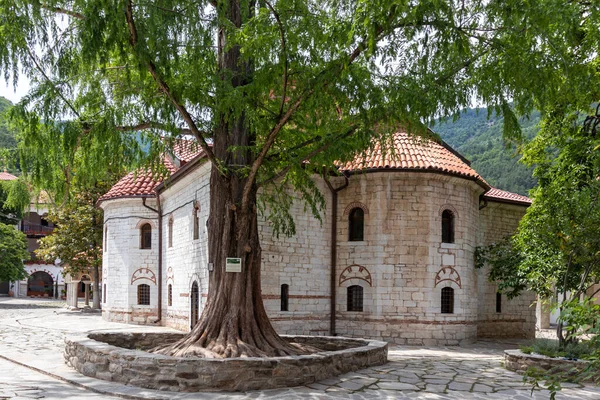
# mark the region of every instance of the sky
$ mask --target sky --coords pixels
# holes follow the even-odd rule
[[[13,85],[12,81],[7,83],[3,78],[0,78],[0,96],[5,97],[13,103],[18,102],[22,97],[26,95],[30,88],[30,83],[28,79],[22,75],[19,78],[16,89]]]

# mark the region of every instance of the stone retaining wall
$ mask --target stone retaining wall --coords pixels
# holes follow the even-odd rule
[[[153,389],[189,392],[209,390],[242,391],[304,385],[347,372],[387,363],[387,343],[378,341],[332,337],[284,336],[291,342],[307,344],[326,350],[310,355],[266,358],[242,358],[216,359],[172,357],[141,351],[177,340],[181,335],[170,333],[104,333],[70,337],[65,340],[65,362],[84,375],[100,379]]]
[[[552,358],[537,354],[528,354],[524,353],[519,350],[505,350],[505,367],[509,370],[524,374],[530,367],[534,367],[540,369],[548,371],[552,370],[558,372],[574,372],[575,370],[580,371],[587,367],[588,362],[583,360],[567,360],[560,358]]]

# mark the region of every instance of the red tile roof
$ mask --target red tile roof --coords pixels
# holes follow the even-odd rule
[[[149,170],[139,170],[135,172],[131,172],[118,181],[109,191],[100,198],[98,202],[100,202],[111,199],[133,197],[143,197],[154,196],[154,188],[163,181],[163,177],[156,176]],[[172,174],[178,169],[175,166],[167,157],[163,157],[163,162],[168,171]]]
[[[347,171],[388,170],[415,170],[436,171],[464,177],[475,180],[487,189],[489,186],[485,181],[475,170],[470,167],[469,162],[444,143],[421,137],[414,137],[404,132],[397,132],[389,143],[383,145],[379,143],[371,150],[357,156],[354,160],[343,165],[341,169]]]
[[[183,162],[183,163],[188,162],[203,152],[202,148],[198,144],[196,140],[184,139],[176,139],[173,145],[173,152],[176,158]]]
[[[510,192],[495,188],[491,188],[489,191],[484,194],[484,198],[488,200],[519,204],[528,205],[532,204],[532,200],[526,196]]]
[[[17,177],[5,171],[4,172],[0,172],[0,181],[9,181],[18,179]]]
[[[382,146],[380,142],[371,150],[357,156],[353,161],[341,166],[340,169],[344,171],[392,170],[423,171],[440,172],[472,179],[488,190],[484,195],[487,200],[527,205],[531,204],[531,200],[525,196],[490,187],[480,175],[470,167],[470,162],[444,143],[421,137],[413,137],[404,132],[397,132],[387,146]],[[160,177],[154,178],[150,170],[129,173],[110,189],[99,201],[128,197],[141,197],[154,196],[154,189],[164,180]],[[178,139],[174,144],[173,152],[176,158],[181,162],[181,166],[202,154],[202,150],[194,140]],[[171,174],[176,173],[179,169],[168,157],[164,157],[163,161]]]

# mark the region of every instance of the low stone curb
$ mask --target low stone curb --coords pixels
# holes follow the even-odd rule
[[[265,358],[239,358],[217,359],[173,357],[146,352],[141,350],[167,344],[178,339],[181,335],[170,333],[129,333],[105,332],[107,333],[74,336],[65,339],[65,362],[84,375],[99,379],[152,389],[187,392],[218,390],[227,391],[241,391],[276,388],[305,385],[348,372],[387,363],[388,343],[372,340],[317,336],[282,336],[289,341],[311,345],[329,350],[307,355]]]
[[[560,358],[553,358],[537,354],[526,354],[519,350],[505,350],[505,367],[509,370],[523,374],[530,368],[533,367],[543,370],[548,371],[552,370],[558,372],[575,373],[583,370],[589,365],[588,361],[582,360],[568,360]]]

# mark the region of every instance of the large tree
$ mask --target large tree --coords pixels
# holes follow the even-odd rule
[[[279,338],[269,322],[261,299],[260,282],[261,254],[257,221],[260,198],[271,204],[269,218],[280,231],[294,233],[283,188],[293,187],[316,214],[323,205],[323,196],[316,188],[312,177],[331,174],[336,165],[400,128],[423,133],[427,122],[437,117],[451,115],[475,101],[491,106],[505,117],[506,133],[518,133],[517,118],[507,103],[512,100],[518,113],[527,113],[535,104],[543,113],[557,91],[586,92],[596,70],[593,60],[598,48],[598,3],[545,0],[532,4],[520,1],[356,0],[185,0],[181,1],[85,0],[46,1],[0,0],[0,69],[15,77],[20,68],[34,80],[34,89],[12,115],[20,121],[26,145],[38,155],[28,159],[31,175],[68,184],[74,171],[92,177],[99,167],[124,157],[135,161],[140,154],[156,160],[172,138],[182,134],[194,136],[212,167],[210,185],[209,260],[216,267],[210,275],[208,300],[200,321],[188,336],[164,351],[172,354],[220,357],[293,354],[302,351]],[[60,173],[49,177],[42,167],[47,152],[66,162]],[[225,273],[225,257],[242,257],[243,273]],[[61,152],[50,150],[59,143]]]

